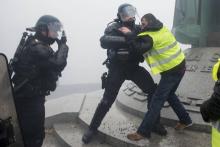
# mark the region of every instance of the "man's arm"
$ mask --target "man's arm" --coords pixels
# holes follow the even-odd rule
[[[132,48],[136,50],[138,53],[143,54],[150,50],[153,46],[153,41],[151,37],[147,35],[148,36],[140,37],[136,37],[135,39],[131,39],[127,40],[129,44],[130,44]]]
[[[136,50],[138,53],[143,54],[152,48],[153,44],[153,39],[148,35],[139,37],[137,32],[133,32],[129,29],[126,27],[122,27],[118,29],[118,30],[124,34],[126,40],[132,49]]]

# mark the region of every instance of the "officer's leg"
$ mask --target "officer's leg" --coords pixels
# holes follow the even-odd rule
[[[98,107],[97,107],[94,115],[90,124],[89,129],[83,136],[82,141],[85,143],[89,143],[89,142],[94,134],[97,130],[106,114],[107,113],[114,102],[117,96],[119,90],[121,86],[125,79],[124,75],[123,74],[120,70],[116,69],[112,69],[114,70],[110,70],[109,73],[106,85],[104,94],[102,99],[98,105]]]
[[[24,138],[24,141],[25,147],[41,147],[43,143],[44,137],[45,137],[44,128],[45,112],[44,101],[38,101],[34,100],[34,101],[29,100],[34,98],[25,97],[26,100],[16,100],[16,105],[19,121],[20,126],[22,131],[22,134]],[[34,99],[40,99],[42,98],[37,97]]]
[[[152,101],[152,97],[157,87],[157,84],[155,84],[152,77],[146,69],[140,66],[135,70],[132,80],[143,92],[148,94],[148,102],[147,106],[149,110],[151,102]],[[161,123],[160,125],[160,113],[155,123],[152,131],[160,135],[166,135],[167,133],[166,129],[165,128]]]

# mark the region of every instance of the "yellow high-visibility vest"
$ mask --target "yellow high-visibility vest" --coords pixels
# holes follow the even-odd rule
[[[220,147],[220,121],[216,121],[218,122],[212,123],[213,128],[212,126],[212,147]]]
[[[164,27],[157,31],[148,31],[138,34],[139,37],[149,35],[153,40],[153,45],[152,49],[151,49],[144,54],[145,59],[148,64],[150,67],[153,74],[157,74],[168,70],[180,64],[185,58],[185,56],[175,38],[173,34],[165,27]]]
[[[212,129],[212,147],[220,147],[220,120],[216,122],[213,122],[212,125],[213,126]],[[218,81],[219,80],[217,75],[218,73],[219,68],[220,64],[220,59],[218,59],[218,62],[213,66],[212,73],[212,77],[214,81]]]
[[[217,75],[220,64],[220,59],[218,59],[218,62],[213,66],[212,73],[212,77],[214,81],[217,81],[218,79]]]

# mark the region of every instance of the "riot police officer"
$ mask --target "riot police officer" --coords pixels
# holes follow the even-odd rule
[[[61,71],[63,70],[67,63],[68,48],[64,35],[62,39],[63,40],[59,39],[59,34],[62,29],[62,25],[60,21],[55,17],[50,15],[45,15],[40,17],[36,24],[34,28],[28,28],[28,30],[35,31],[34,35],[30,35],[24,42],[22,49],[16,52],[14,59],[17,58],[12,65],[15,74],[12,79],[14,84],[15,94],[15,103],[17,111],[19,121],[24,140],[25,147],[41,147],[45,136],[44,127],[45,113],[45,109],[44,105],[45,101],[45,96],[50,94],[50,92],[55,90],[56,86],[56,82],[61,75]],[[50,47],[56,40],[58,44],[58,49],[56,52]]]
[[[104,94],[102,99],[98,105],[89,127],[89,128],[82,137],[82,141],[85,143],[89,143],[92,137],[97,131],[97,129],[100,125],[104,117],[109,110],[116,98],[119,90],[122,84],[126,80],[130,80],[134,82],[142,91],[148,94],[148,104],[150,104],[150,100],[153,93],[156,88],[156,85],[148,71],[146,71],[143,67],[139,66],[139,63],[145,61],[142,55],[134,49],[132,47],[126,40],[130,37],[137,35],[140,29],[140,26],[136,25],[135,22],[136,8],[129,4],[121,4],[118,9],[117,19],[116,19],[105,29],[104,36],[102,36],[100,40],[102,48],[107,49],[107,53],[108,59],[107,66],[109,70],[105,86]],[[157,133],[161,135],[165,135],[168,133],[163,126],[159,124],[159,118],[157,124],[154,130]],[[132,31],[130,34],[126,34],[126,36],[118,30],[123,26],[125,26],[131,29]]]

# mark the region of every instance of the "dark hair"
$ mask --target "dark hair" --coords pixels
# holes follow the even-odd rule
[[[146,19],[146,20],[148,23],[147,28],[146,26],[146,30],[156,31],[162,28],[163,27],[163,23],[158,20],[153,14],[149,13],[147,14],[145,14],[141,19],[141,20]]]
[[[156,18],[153,14],[149,13],[147,14],[145,14],[141,19],[141,20],[146,19],[148,23],[148,24],[152,24],[154,22],[158,20]]]

